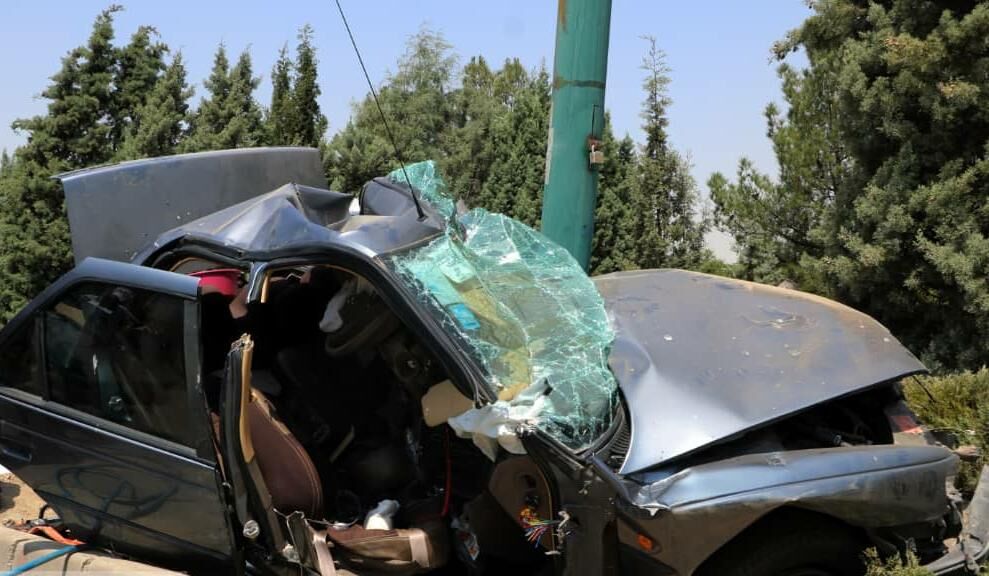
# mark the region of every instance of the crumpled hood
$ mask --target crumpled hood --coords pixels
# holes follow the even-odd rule
[[[608,360],[627,401],[631,418],[631,445],[621,473],[636,472],[731,437],[831,399],[925,370],[924,366],[880,324],[867,315],[827,299],[792,290],[680,270],[653,270],[610,274],[594,278],[617,334]]]

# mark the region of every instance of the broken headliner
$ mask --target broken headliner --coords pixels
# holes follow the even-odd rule
[[[689,453],[825,401],[925,370],[924,366],[879,323],[864,314],[830,300],[796,291],[680,270],[655,270],[611,274],[595,278],[616,332],[609,362],[626,398],[631,418],[632,440],[622,473],[636,472]]]
[[[353,195],[294,184],[287,184],[273,191],[229,207],[162,234],[153,245],[145,249],[135,260],[145,261],[162,248],[178,241],[195,241],[238,252],[241,256],[260,260],[290,251],[329,245],[350,247],[373,256],[387,253],[441,234],[444,227],[443,221],[428,204],[423,203],[424,219],[419,219],[407,186],[399,185],[381,177],[368,183],[360,196],[361,214],[350,214]]]

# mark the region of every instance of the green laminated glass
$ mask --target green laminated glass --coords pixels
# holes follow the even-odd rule
[[[507,216],[476,209],[458,216],[431,161],[408,166],[408,175],[425,200],[444,213],[449,222],[446,234],[423,246],[389,256],[386,261],[421,299],[426,308],[455,336],[483,370],[492,388],[498,392],[498,401],[512,405],[530,403],[529,420],[571,448],[582,449],[606,431],[617,403],[617,384],[606,363],[613,336],[602,299],[591,280],[567,251],[527,226]],[[390,177],[401,183],[404,178],[399,171]]]

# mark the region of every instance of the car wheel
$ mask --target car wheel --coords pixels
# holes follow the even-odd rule
[[[697,576],[862,576],[865,572],[863,553],[867,543],[848,527],[828,517],[799,511],[783,511],[772,515],[758,522],[716,553],[696,572]]]

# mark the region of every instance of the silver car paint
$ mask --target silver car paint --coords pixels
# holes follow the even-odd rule
[[[617,331],[609,362],[624,394],[631,417],[631,445],[621,473],[628,474],[677,458],[821,403],[925,370],[924,366],[878,322],[864,314],[827,299],[797,291],[681,270],[651,270],[609,274],[594,279]]]

